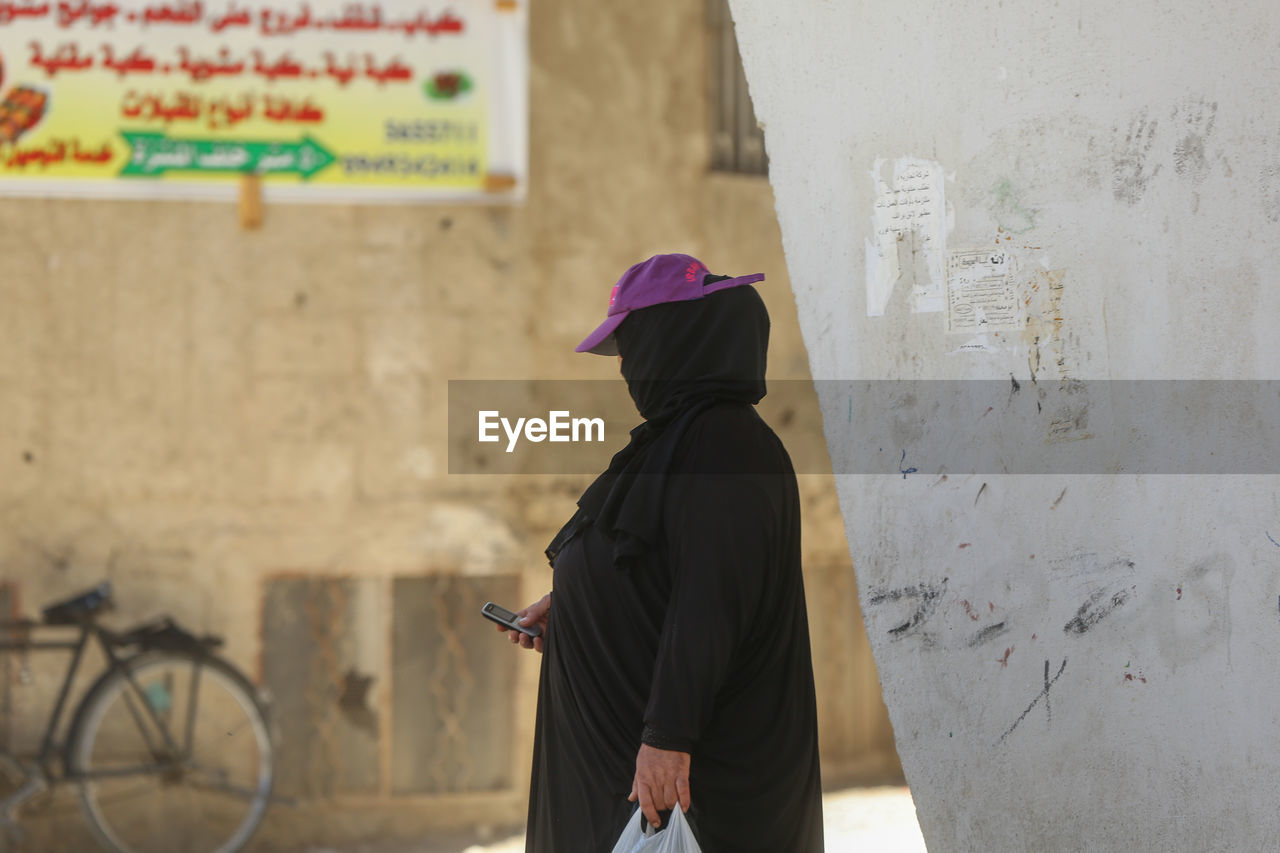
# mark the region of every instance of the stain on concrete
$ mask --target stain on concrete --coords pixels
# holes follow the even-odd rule
[[[1237,566],[1235,557],[1225,551],[1205,555],[1189,564],[1171,565],[1165,575],[1168,581],[1164,594],[1145,596],[1129,605],[1135,607],[1134,617],[1142,620],[1132,626],[1154,641],[1160,662],[1170,675],[1176,675],[1179,668],[1207,658],[1217,659],[1228,669],[1232,664],[1232,635],[1234,623],[1231,614],[1231,591]],[[1177,600],[1176,590],[1180,586],[1183,599]]]
[[[1038,384],[1037,375],[1056,365],[1058,379],[1069,379],[1071,373],[1064,350],[1064,327],[1063,298],[1065,290],[1066,269],[1033,270],[1026,302],[1027,317],[1026,328],[1021,332],[1022,343],[1028,347],[1028,365],[1033,381]],[[1049,360],[1043,357],[1044,350],[1048,350]]]
[[[1126,557],[1107,559],[1094,552],[1081,549],[1072,551],[1061,557],[1050,560],[1053,570],[1067,578],[1100,576],[1114,580],[1119,574],[1131,574],[1137,565]]]
[[[1172,341],[1206,334],[1206,318],[1213,316],[1228,318],[1241,318],[1242,323],[1256,314],[1261,306],[1266,305],[1270,286],[1268,277],[1250,260],[1242,259],[1238,264],[1223,263],[1212,271],[1185,269],[1171,270],[1168,279],[1169,292],[1180,294],[1180,315],[1171,322],[1164,332]],[[1213,344],[1214,357],[1225,365],[1247,365],[1257,362],[1265,338],[1251,334],[1218,334]],[[1228,282],[1230,287],[1220,287],[1222,282]]]
[[[1160,172],[1161,164],[1152,165],[1151,157],[1158,126],[1158,120],[1149,117],[1148,111],[1144,109],[1131,120],[1122,140],[1119,127],[1114,129],[1116,143],[1112,158],[1112,191],[1116,200],[1129,205],[1136,205],[1143,197],[1151,180]]]
[[[1263,210],[1267,220],[1273,223],[1280,222],[1280,164],[1263,168],[1260,175],[1259,185],[1262,197]]]
[[[1186,101],[1174,107],[1171,118],[1181,136],[1174,149],[1175,174],[1187,178],[1197,185],[1203,182],[1209,174],[1210,166],[1206,153],[1206,145],[1213,132],[1218,106],[1216,102],[1206,102],[1202,97]]]
[[[1088,430],[1090,401],[1086,384],[1082,382],[1069,380],[1058,383],[1056,405],[1052,406],[1046,433],[1046,443],[1056,443],[1088,439],[1094,437]],[[1040,389],[1040,401],[1049,402],[1048,390]]]
[[[1008,178],[1001,178],[991,189],[991,199],[990,210],[1000,230],[1014,234],[1021,234],[1031,231],[1036,225],[1036,210],[1027,206],[1020,193]]]
[[[344,674],[338,705],[345,718],[356,727],[366,731],[370,734],[376,736],[378,732],[378,718],[376,712],[369,705],[369,693],[374,680],[374,676],[361,674],[354,669],[350,669]]]

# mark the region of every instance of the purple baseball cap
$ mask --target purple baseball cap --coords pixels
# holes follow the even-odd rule
[[[741,285],[764,281],[764,274],[754,274],[715,281],[704,286],[703,279],[711,273],[702,262],[686,254],[663,254],[654,256],[629,268],[612,288],[606,319],[576,347],[575,351],[606,355],[618,355],[614,332],[631,311],[659,304],[699,299],[714,292]]]

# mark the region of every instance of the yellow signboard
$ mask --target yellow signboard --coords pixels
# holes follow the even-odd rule
[[[400,201],[522,196],[527,175],[527,10],[523,2],[466,0],[435,4],[406,0],[378,4],[325,0],[294,3],[113,0],[0,0],[0,194],[146,198],[229,198],[238,175],[260,175],[267,197],[286,200]]]

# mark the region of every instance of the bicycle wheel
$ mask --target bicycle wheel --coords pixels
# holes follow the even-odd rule
[[[232,853],[242,848],[260,823],[268,803],[272,780],[272,749],[266,717],[248,680],[220,659],[169,652],[147,652],[125,662],[131,679],[118,672],[107,673],[92,689],[80,705],[69,741],[68,768],[71,778],[79,780],[81,806],[99,842],[118,853]]]

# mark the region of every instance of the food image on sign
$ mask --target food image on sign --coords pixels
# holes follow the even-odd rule
[[[6,93],[0,101],[0,143],[13,142],[36,126],[44,115],[47,107],[48,97],[44,92],[36,88],[20,86]]]
[[[523,4],[495,4],[490,0],[351,2],[347,0],[211,0],[100,0],[55,3],[30,0],[0,0],[0,193],[55,192],[93,195],[202,197],[233,190],[237,176],[253,173],[285,197],[353,199],[431,198],[434,194],[478,193],[502,183],[493,175],[524,167],[524,153],[509,154],[526,139],[525,55],[522,48]]]
[[[0,98],[0,144],[13,142],[36,126],[47,111],[49,97],[43,90],[29,86],[19,86],[5,92]],[[0,53],[0,91],[4,91],[3,86],[5,80],[3,55]]]

